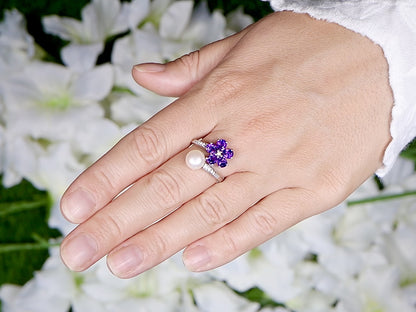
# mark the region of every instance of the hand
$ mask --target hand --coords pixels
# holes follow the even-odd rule
[[[284,12],[272,14],[239,33],[167,64],[142,64],[133,69],[133,76],[139,84],[160,94],[180,97],[176,101],[124,138],[105,155],[76,179],[63,196],[61,208],[67,219],[80,225],[66,237],[61,248],[62,259],[69,268],[78,271],[84,270],[106,255],[110,271],[122,278],[132,277],[154,266],[184,248],[184,263],[190,270],[201,271],[211,269],[226,263],[304,219],[333,207],[343,200],[382,165],[383,153],[390,140],[389,125],[393,100],[388,80],[388,67],[381,48],[362,36],[337,25],[313,19],[306,15]],[[219,183],[203,170],[193,171],[186,166],[185,159],[191,140],[200,138],[209,143],[224,137],[235,153],[228,166],[216,171],[226,179]]]

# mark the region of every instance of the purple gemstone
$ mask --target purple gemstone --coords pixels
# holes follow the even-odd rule
[[[205,148],[207,152],[211,154],[211,153],[215,153],[217,149],[217,148],[214,144],[210,143],[208,144],[207,144]]]
[[[233,150],[229,149],[226,149],[224,153],[224,157],[228,159],[231,159],[234,155],[234,154]]]
[[[225,149],[227,145],[227,144],[226,140],[222,139],[218,139],[216,144],[219,149]]]
[[[220,159],[222,160],[218,160],[217,165],[218,163],[218,166],[222,168],[227,166],[227,160],[225,159]]]
[[[211,164],[215,164],[218,160],[216,156],[214,155],[210,155],[206,157],[206,161],[207,163],[213,165]]]

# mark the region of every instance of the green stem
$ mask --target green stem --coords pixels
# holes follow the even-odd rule
[[[59,246],[61,244],[57,243],[17,243],[13,244],[0,244],[0,254],[3,253],[18,251],[24,251],[37,250],[48,249],[51,247]]]
[[[348,201],[347,200],[347,205],[350,206],[374,202],[386,200],[390,200],[409,196],[414,196],[416,195],[416,191],[407,191],[409,192],[405,192],[397,194],[384,195],[373,197],[366,198],[358,200]]]
[[[0,217],[10,214],[36,209],[49,204],[48,199],[41,199],[41,200],[29,202],[25,201],[18,202],[4,203],[0,203]]]

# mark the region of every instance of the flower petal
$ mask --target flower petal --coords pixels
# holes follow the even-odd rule
[[[72,69],[76,71],[83,71],[91,69],[95,66],[99,54],[103,51],[104,47],[103,43],[96,43],[94,44],[70,44],[64,47],[61,51],[61,56],[64,64]]]
[[[148,15],[150,11],[150,1],[148,0],[133,0],[129,6],[128,8],[129,10],[129,21],[128,19],[129,27],[132,29],[136,28]]]
[[[47,16],[43,17],[42,21],[45,32],[59,37],[66,40],[78,42],[82,42],[83,26],[81,22],[75,19],[66,17],[60,17],[56,15]]]
[[[224,284],[220,282],[215,282],[208,284],[203,284],[193,289],[194,294],[197,305],[203,309],[203,311],[210,312],[225,311],[229,312],[238,311],[250,312],[258,311],[259,307],[259,303],[250,302],[246,299],[239,296]]]
[[[95,101],[99,101],[106,97],[109,93],[113,86],[113,82],[114,78],[112,66],[108,64],[102,65],[95,68],[90,71],[82,73],[70,88],[75,99],[82,101],[88,100]]]
[[[128,21],[126,17],[119,16],[121,7],[119,0],[93,0],[92,2],[84,7],[81,13],[84,26],[85,35],[90,41],[88,42],[103,42],[107,37],[128,30]]]
[[[179,1],[172,4],[167,10],[162,17],[160,23],[160,35],[165,38],[179,39],[189,22],[191,17],[193,6],[193,1]]]

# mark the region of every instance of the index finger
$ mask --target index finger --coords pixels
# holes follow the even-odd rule
[[[79,176],[66,191],[61,200],[61,210],[63,214],[70,222],[77,223],[83,222],[108,203],[123,190],[137,180],[158,167],[167,160],[188,146],[193,139],[201,137],[210,132],[214,125],[212,116],[205,106],[192,103],[185,96],[170,105],[126,136],[108,152]],[[187,118],[187,116],[203,116],[203,118]]]

